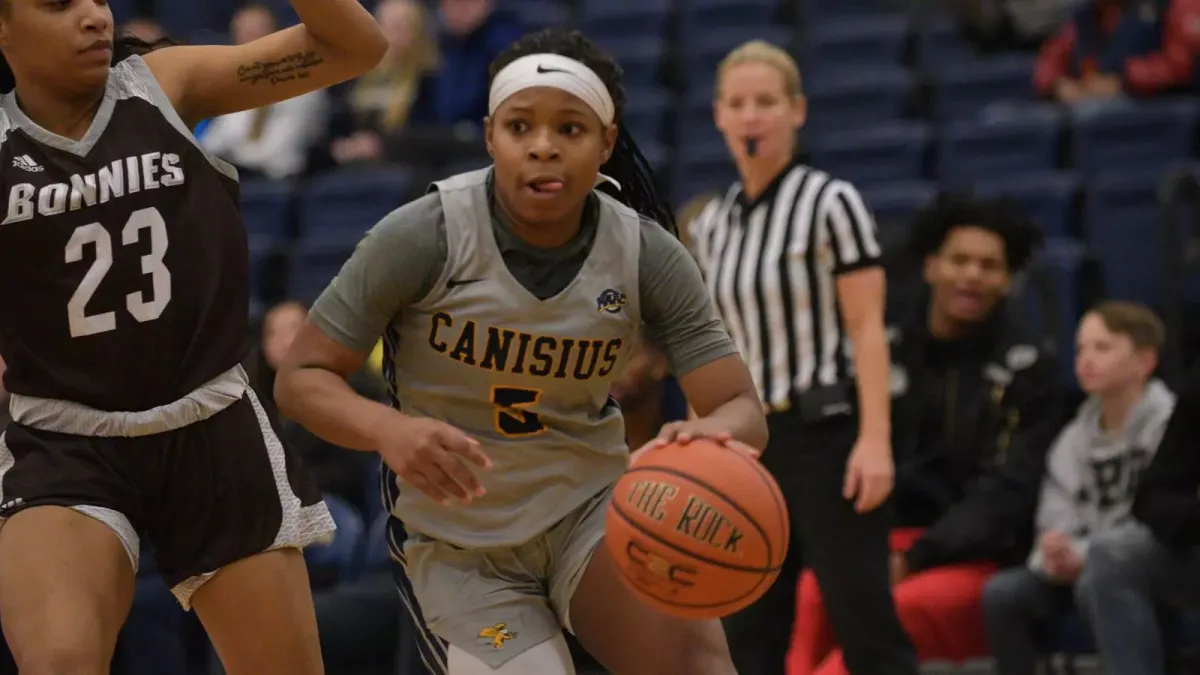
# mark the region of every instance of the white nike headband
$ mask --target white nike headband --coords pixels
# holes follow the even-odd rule
[[[594,71],[579,61],[557,54],[535,54],[519,58],[502,69],[494,78],[489,93],[489,115],[494,115],[499,106],[508,98],[526,89],[537,87],[552,87],[576,96],[595,112],[606,127],[615,121],[615,106],[606,86]]]

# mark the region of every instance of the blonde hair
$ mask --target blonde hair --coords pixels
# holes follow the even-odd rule
[[[380,111],[380,124],[384,130],[395,130],[404,126],[423,77],[437,68],[439,60],[437,45],[432,33],[428,14],[423,5],[415,0],[384,0],[380,7],[387,2],[403,2],[415,11],[414,41],[409,50],[400,54],[389,53],[377,67],[360,78],[354,87],[351,97],[354,108],[359,111],[374,108]],[[380,107],[370,105],[379,90],[388,91],[386,104]]]
[[[721,60],[718,66],[714,96],[719,97],[720,85],[727,71],[734,66],[751,63],[760,63],[776,69],[783,77],[785,89],[790,98],[802,96],[802,80],[800,71],[796,61],[788,52],[781,48],[762,40],[751,40],[735,48]]]

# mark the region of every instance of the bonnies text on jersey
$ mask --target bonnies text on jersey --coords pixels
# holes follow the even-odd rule
[[[1,224],[11,224],[30,220],[37,216],[52,216],[105,203],[113,199],[149,190],[182,185],[185,179],[181,157],[173,153],[152,152],[116,160],[92,174],[71,174],[69,181],[39,185],[31,183],[17,183],[11,187],[8,196],[6,217]]]

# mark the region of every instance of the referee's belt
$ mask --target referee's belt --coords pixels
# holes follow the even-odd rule
[[[800,392],[792,390],[786,399],[776,404],[763,403],[765,414],[782,414],[796,411],[805,422],[816,422],[833,418],[852,415],[857,409],[857,393],[854,380],[846,379],[831,385],[819,385]]]

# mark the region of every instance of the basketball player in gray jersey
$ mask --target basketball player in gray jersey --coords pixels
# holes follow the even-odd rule
[[[495,166],[436,183],[436,191],[394,212],[371,231],[313,309],[276,380],[277,399],[285,411],[320,436],[345,447],[378,451],[395,474],[387,487],[395,516],[410,533],[395,557],[404,567],[430,630],[449,644],[446,661],[451,675],[562,675],[574,672],[561,630],[570,629],[607,669],[620,675],[735,675],[720,624],[671,618],[642,605],[624,588],[603,540],[605,507],[629,460],[620,409],[608,395],[641,329],[664,350],[699,418],[665,428],[659,439],[714,438],[736,452],[756,453],[766,441],[765,420],[750,375],[714,313],[697,267],[673,234],[674,222],[654,191],[644,159],[617,122],[624,102],[619,67],[578,34],[551,30],[522,38],[493,64],[486,138]],[[381,333],[385,338],[387,371],[400,412],[361,399],[345,384]],[[595,190],[601,164],[633,208]]]

